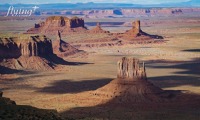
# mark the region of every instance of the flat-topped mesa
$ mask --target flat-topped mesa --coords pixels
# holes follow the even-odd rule
[[[48,17],[45,22],[45,24],[41,23],[39,24],[42,24],[44,26],[48,25],[50,27],[62,27],[73,28],[80,27],[84,27],[84,20],[81,18],[76,17],[70,18],[72,19],[62,16],[50,16],[52,17]]]
[[[24,43],[20,43],[19,46],[20,51],[21,49],[21,55],[24,56],[45,56],[51,54],[53,54],[52,43],[50,39],[49,39],[45,36],[30,36]]]
[[[132,58],[128,58],[124,57],[119,61],[118,62],[118,73],[117,77],[120,79],[131,81],[143,80],[147,80],[145,66],[144,61],[142,66],[141,67],[140,61],[138,59]]]
[[[76,30],[73,30],[77,28],[77,30],[78,31],[82,31],[86,30],[84,23],[84,19],[76,17],[70,18],[69,18],[62,16],[51,16],[47,18],[46,18],[45,22],[41,22],[37,24],[35,24],[34,28],[32,28],[28,30],[27,31],[28,34],[38,33],[51,34],[55,34],[58,30],[65,33],[70,32],[76,31]]]
[[[0,39],[0,58],[6,58],[4,59],[11,58],[19,58],[20,56],[24,56],[28,57],[33,56],[45,56],[51,54],[53,54],[52,43],[50,39],[49,39],[45,36],[21,36],[19,37],[1,38]]]

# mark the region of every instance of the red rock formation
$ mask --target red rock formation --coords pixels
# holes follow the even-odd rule
[[[48,17],[45,22],[41,22],[37,24],[35,24],[35,27],[28,30],[27,29],[27,33],[31,33],[29,34],[35,33],[52,34],[56,34],[56,33],[58,30],[63,32],[64,33],[72,32],[77,31],[82,32],[86,30],[85,26],[84,25],[84,20],[81,18],[75,17],[71,18],[71,19],[66,17],[60,16],[50,16],[52,17]]]
[[[78,54],[86,55],[86,52],[79,50],[72,46],[68,43],[62,40],[60,31],[58,31],[57,40],[53,42],[53,49],[54,53],[60,57],[65,57],[73,55]]]
[[[1,38],[0,46],[4,46],[2,47],[0,47],[0,58],[3,59],[0,63],[0,65],[8,68],[15,69],[26,69],[43,70],[47,70],[54,69],[55,65],[54,62],[50,61],[45,58],[47,58],[54,55],[53,52],[52,43],[50,39],[49,39],[45,36],[31,36],[21,35],[20,37],[10,38]]]
[[[49,54],[53,54],[52,43],[50,39],[49,39],[45,36],[24,36],[22,37],[4,38],[0,38],[1,42],[0,43],[0,58],[17,58],[21,56],[44,56]]]
[[[96,27],[88,31],[91,33],[111,33],[108,31],[106,31],[102,29],[100,23],[97,23]]]
[[[130,36],[135,37],[139,36],[141,32],[140,20],[135,20],[137,21],[132,22],[132,29],[129,30],[125,32],[125,34]]]
[[[133,22],[132,25],[133,26],[132,29],[128,30],[123,34],[123,38],[129,40],[134,40],[134,38],[139,37],[140,37],[145,40],[146,38],[146,40],[151,39],[163,39],[163,37],[161,36],[155,35],[151,35],[142,31],[141,28],[140,24],[140,20],[137,20]]]
[[[141,67],[138,59],[129,59],[125,57],[121,59],[118,63],[118,73],[117,77],[120,79],[124,79],[139,80],[145,80],[147,79],[146,76],[145,66],[143,62],[143,66]]]
[[[159,94],[163,93],[163,90],[155,86],[149,82],[147,80],[144,62],[142,68],[138,59],[131,58],[127,58],[123,57],[118,63],[118,74],[117,79],[115,79],[108,84],[103,87],[96,90],[93,94],[94,95],[103,98],[111,99],[113,100],[108,103],[109,105],[114,104],[121,104],[125,105],[125,104],[129,105],[139,103],[146,103],[155,102],[153,103],[164,101],[164,100]]]
[[[17,38],[0,38],[0,58],[16,58],[20,56],[21,54],[21,52],[18,46],[13,40]]]

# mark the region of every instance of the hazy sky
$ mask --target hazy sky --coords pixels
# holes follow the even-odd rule
[[[81,2],[79,3],[91,2],[102,3],[100,2],[107,3],[125,3],[140,4],[153,4],[168,3],[182,2],[191,1],[189,0],[0,0],[0,4],[11,3],[17,3],[30,4],[28,3],[32,4],[31,3],[37,4],[50,3],[74,3]],[[200,0],[199,0],[199,2],[200,4]]]

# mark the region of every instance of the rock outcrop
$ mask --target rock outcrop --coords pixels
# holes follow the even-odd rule
[[[15,101],[13,101],[8,98],[3,97],[3,92],[0,91],[0,106],[3,105],[16,105]]]
[[[20,37],[16,37],[4,38],[0,38],[0,58],[6,58],[4,59],[11,58],[19,58],[21,56],[28,56],[26,57],[35,56],[45,56],[49,54],[53,54],[52,43],[50,39],[49,39],[45,36],[24,36]]]
[[[61,33],[62,32],[58,31],[57,36],[57,41],[56,39],[53,43],[53,50],[56,55],[60,57],[66,57],[74,55],[79,55],[77,54],[82,55],[86,55],[86,52],[81,50],[79,50],[74,47],[68,43],[63,40],[62,41]]]
[[[128,105],[140,103],[153,103],[165,101],[166,100],[160,96],[163,92],[163,90],[153,85],[152,83],[148,82],[146,75],[145,67],[144,62],[142,66],[141,65],[140,61],[137,59],[131,58],[127,58],[123,57],[118,63],[118,72],[117,79],[112,80],[111,82],[103,87],[96,90],[93,94],[94,95],[103,98],[111,99],[108,104],[110,105],[115,104],[119,104]]]
[[[13,101],[8,98],[6,98],[2,96],[3,92],[0,92],[0,119],[3,120],[16,120],[14,119],[21,120],[35,119],[40,120],[62,120],[62,119],[59,115],[56,110],[48,110],[35,108],[30,106],[20,105],[16,105],[15,101]]]
[[[145,65],[143,61],[143,65],[141,68],[141,66],[138,59],[129,59],[125,57],[123,57],[118,63],[118,73],[117,78],[120,79],[138,80],[147,80],[145,68]]]
[[[129,30],[124,33],[130,36],[135,37],[140,36],[141,31],[142,33],[141,29],[140,22],[141,21],[137,20],[133,22],[132,23],[132,29]]]
[[[147,39],[145,40],[152,39],[163,39],[163,37],[161,36],[155,35],[151,35],[142,31],[141,29],[140,20],[135,20],[137,21],[132,22],[132,29],[126,31],[123,35],[124,38],[128,40],[132,40],[137,37],[140,37],[142,39]]]
[[[33,34],[37,33],[50,34],[56,34],[58,30],[62,32],[63,33],[74,32],[78,31],[79,32],[84,32],[86,29],[84,25],[84,20],[81,18],[75,17],[71,18],[71,19],[66,17],[60,16],[50,16],[52,17],[48,17],[45,22],[41,22],[37,24],[35,24],[35,27],[28,30],[27,29],[27,33]]]
[[[54,69],[56,65],[55,60],[56,59],[61,59],[55,56],[53,52],[52,42],[50,39],[43,35],[41,36],[36,35],[36,36],[21,35],[20,37],[0,38],[0,66],[1,66],[12,69],[24,69],[43,70],[49,70]]]
[[[20,56],[21,54],[21,50],[20,50],[18,45],[14,41],[15,38],[0,38],[0,59],[5,58],[16,58]]]
[[[96,27],[92,28],[94,29],[89,30],[90,33],[111,33],[108,31],[106,31],[102,29],[100,23],[97,23]]]

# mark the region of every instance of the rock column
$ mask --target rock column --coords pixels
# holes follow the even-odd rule
[[[139,80],[144,80],[148,79],[146,77],[145,65],[144,62],[142,66],[141,66],[139,61],[138,59],[130,58],[123,57],[118,63],[118,73],[117,77],[123,79]]]

